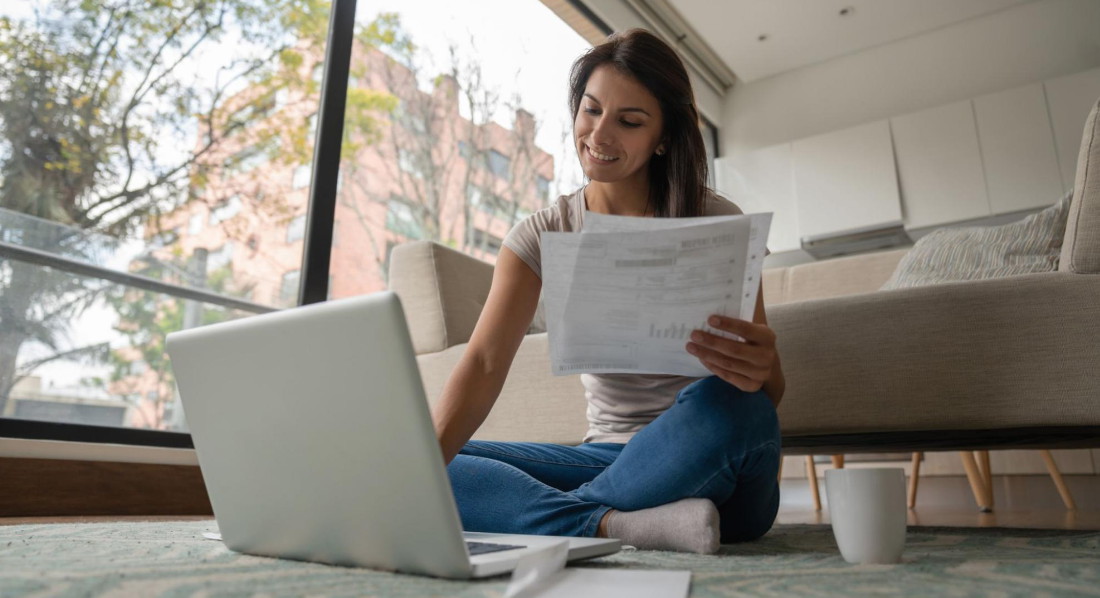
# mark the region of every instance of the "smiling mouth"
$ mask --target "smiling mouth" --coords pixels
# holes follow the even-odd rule
[[[618,157],[608,155],[597,152],[590,147],[586,146],[588,153],[593,157],[601,161],[608,162],[616,161]]]

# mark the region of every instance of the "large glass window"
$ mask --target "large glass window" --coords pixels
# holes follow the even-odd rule
[[[352,52],[351,73],[359,85],[349,92],[346,138],[340,166],[344,182],[334,216],[341,233],[341,245],[333,247],[334,298],[385,289],[389,248],[412,239],[433,240],[490,262],[495,261],[503,238],[517,221],[548,204],[552,197],[578,188],[582,176],[571,143],[571,122],[566,99],[569,66],[590,45],[538,0],[485,0],[457,3],[434,0],[384,0],[358,3],[357,23],[362,28]]]
[[[311,163],[313,138],[309,116],[318,110],[319,84],[309,76],[322,63],[329,11],[328,2],[237,0],[185,0],[136,4],[129,0],[28,0],[0,4],[0,182],[0,417],[57,422],[186,431],[163,341],[168,332],[294,304],[298,285],[283,274],[300,269],[302,245],[287,245],[287,231],[308,200],[308,174],[299,165]]]
[[[0,418],[186,431],[163,341],[169,332],[294,305],[302,284],[315,276],[302,261],[317,131],[329,14],[327,1],[193,0],[135,5],[128,0],[32,0],[0,4],[0,224]],[[409,239],[431,239],[492,262],[510,226],[583,181],[572,147],[566,87],[569,64],[589,45],[538,0],[485,0],[468,4],[427,0],[359,1],[348,86],[333,237],[329,298],[385,289],[389,251]]]

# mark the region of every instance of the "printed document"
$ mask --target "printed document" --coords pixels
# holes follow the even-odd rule
[[[737,338],[707,325],[707,318],[714,313],[752,321],[772,214],[686,218],[643,218],[612,216],[587,212],[581,233],[542,233],[543,290],[553,374],[558,375],[585,373],[651,373],[703,377],[711,374],[685,348],[691,332],[697,328],[732,338]]]
[[[506,598],[686,598],[690,592],[691,571],[638,570],[599,568],[566,568],[568,541],[562,541],[534,551],[521,557],[503,597]]]

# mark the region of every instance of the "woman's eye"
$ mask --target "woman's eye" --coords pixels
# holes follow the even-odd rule
[[[636,128],[641,126],[641,123],[639,123],[623,120],[625,121],[621,121],[622,125],[629,128]]]
[[[588,114],[594,115],[598,115],[599,114],[599,110],[597,109],[588,107],[584,109],[584,112]]]

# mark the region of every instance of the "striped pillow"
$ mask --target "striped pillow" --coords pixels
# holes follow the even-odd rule
[[[912,248],[900,261],[892,277],[883,285],[882,290],[897,289],[948,282],[993,278],[1057,270],[1071,197],[1071,192],[1051,206],[1019,221],[997,226],[946,228],[938,229],[919,239]]]

